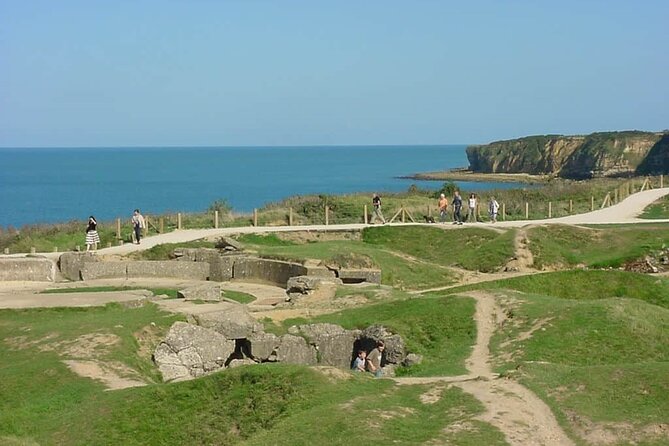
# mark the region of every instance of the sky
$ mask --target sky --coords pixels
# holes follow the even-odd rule
[[[669,0],[550,0],[431,1],[199,0],[57,0],[0,0],[0,147],[322,145],[445,144],[481,143],[536,134],[583,134],[599,131],[635,129],[656,131],[669,128]]]

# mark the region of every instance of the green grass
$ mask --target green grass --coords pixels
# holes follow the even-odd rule
[[[650,219],[669,219],[669,195],[665,195],[665,196],[657,200],[646,208],[639,218]]]
[[[609,227],[602,229],[590,229],[559,225],[533,227],[527,231],[529,242],[529,247],[533,254],[535,266],[540,268],[556,266],[560,267],[580,265],[597,268],[612,267],[616,268],[628,261],[638,259],[653,251],[661,249],[664,245],[669,244],[669,225],[642,225]]]
[[[636,429],[655,423],[666,423],[669,410],[669,399],[665,398],[669,390],[669,308],[661,307],[643,300],[616,297],[593,299],[564,299],[535,294],[513,294],[511,303],[505,303],[508,319],[492,338],[491,347],[497,371],[514,375],[549,404],[557,416],[572,434],[578,430],[578,421],[609,423],[628,423]],[[532,330],[532,335],[523,340],[518,340],[520,335]]]
[[[619,271],[581,270],[572,270],[537,274],[513,278],[480,283],[452,288],[448,292],[457,293],[470,290],[483,289],[491,290],[502,289],[509,289],[531,294],[543,294],[565,299],[580,300],[590,300],[614,297],[622,297],[641,300],[665,308],[669,308],[669,279],[661,277],[630,272]]]
[[[256,297],[250,294],[242,292],[229,290],[223,290],[222,293],[223,297],[236,301],[243,304],[247,304],[252,302],[256,300]]]
[[[288,445],[313,444],[347,444],[363,431],[380,442],[407,445],[430,442],[464,444],[506,444],[501,433],[488,424],[472,420],[484,410],[476,399],[456,388],[445,389],[436,404],[423,404],[418,397],[429,388],[424,386],[398,386],[389,380],[376,380],[368,375],[341,371],[344,378],[334,379],[307,367],[273,364],[233,369],[188,382],[150,385],[145,387],[106,392],[101,384],[74,374],[62,363],[59,348],[48,350],[50,344],[73,340],[87,333],[113,333],[122,340],[106,352],[98,351],[98,358],[123,361],[151,378],[156,374],[137,365],[148,360],[138,357],[138,346],[131,334],[154,322],[163,332],[177,317],[160,312],[153,304],[131,310],[114,304],[103,307],[79,309],[0,310],[0,338],[6,341],[20,335],[25,345],[18,349],[7,342],[0,343],[0,444],[95,445],[266,444]],[[466,299],[443,299],[442,308],[447,315],[457,313],[471,322],[472,302]],[[410,314],[407,327],[420,323],[419,313],[428,311],[415,308],[426,303],[416,300],[396,309]],[[443,431],[449,424],[463,421],[471,422],[471,430],[448,433]],[[443,327],[435,328],[434,336],[444,336]],[[432,324],[444,323],[439,317],[432,317]],[[469,344],[473,338],[469,335],[464,343]]]
[[[402,336],[409,351],[423,355],[424,359],[423,363],[406,369],[400,369],[400,373],[415,376],[432,376],[457,375],[466,373],[464,362],[468,356],[475,341],[476,329],[473,319],[474,309],[474,301],[469,298],[440,297],[442,298],[421,298],[374,304],[316,317],[310,320],[300,319],[289,319],[284,322],[284,326],[314,322],[325,322],[338,324],[348,329],[363,329],[371,325],[379,324]]]
[[[252,245],[267,246],[291,246],[297,244],[293,242],[288,240],[284,240],[280,238],[275,234],[245,234],[237,236],[236,239],[242,243],[247,243]]]
[[[375,246],[358,241],[328,241],[324,242],[312,243],[290,246],[274,246],[248,245],[258,251],[261,256],[299,262],[309,259],[329,260],[334,261],[342,258],[367,257],[378,267],[382,269],[382,283],[401,289],[421,289],[450,284],[455,282],[453,273],[430,263],[411,261],[401,256]]]
[[[514,253],[513,246],[514,230],[510,230],[501,234],[492,230],[465,227],[448,230],[433,227],[415,226],[407,227],[375,227],[365,228],[363,232],[363,241],[369,244],[404,253],[445,266],[456,266],[471,270],[487,272],[492,272],[497,270],[513,258]]]

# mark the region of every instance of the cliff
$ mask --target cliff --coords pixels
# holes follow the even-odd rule
[[[511,140],[494,142],[489,144],[470,146],[466,149],[470,167],[473,172],[490,173],[524,173],[542,175],[552,175],[568,178],[589,178],[595,176],[609,176],[669,172],[669,133],[657,133],[634,131],[595,133],[585,136],[570,136],[554,135],[534,136]]]

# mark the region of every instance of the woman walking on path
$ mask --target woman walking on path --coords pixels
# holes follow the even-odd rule
[[[476,221],[476,213],[477,199],[475,194],[471,193],[468,200],[468,212],[467,221],[470,222],[475,223]]]
[[[97,247],[100,242],[100,238],[97,229],[97,222],[95,218],[91,215],[88,221],[88,225],[86,231],[86,250],[87,252],[91,250],[96,252]]]
[[[374,224],[374,223],[377,219],[381,221],[383,223],[381,224],[386,224],[386,220],[383,216],[381,208],[381,200],[378,194],[374,194],[373,197],[372,201],[373,207],[373,215],[370,224]]]

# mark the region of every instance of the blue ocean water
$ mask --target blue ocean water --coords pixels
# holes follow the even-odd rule
[[[85,219],[91,214],[102,220],[128,216],[135,207],[149,214],[177,211],[203,211],[216,199],[225,199],[238,211],[249,211],[266,203],[295,195],[325,193],[373,192],[404,191],[412,184],[436,190],[442,183],[401,179],[395,177],[415,173],[467,166],[464,144],[438,146],[375,146],[287,147],[75,148],[0,148],[0,227]],[[477,190],[493,187],[506,188],[515,186],[507,183],[459,183],[464,191]]]

